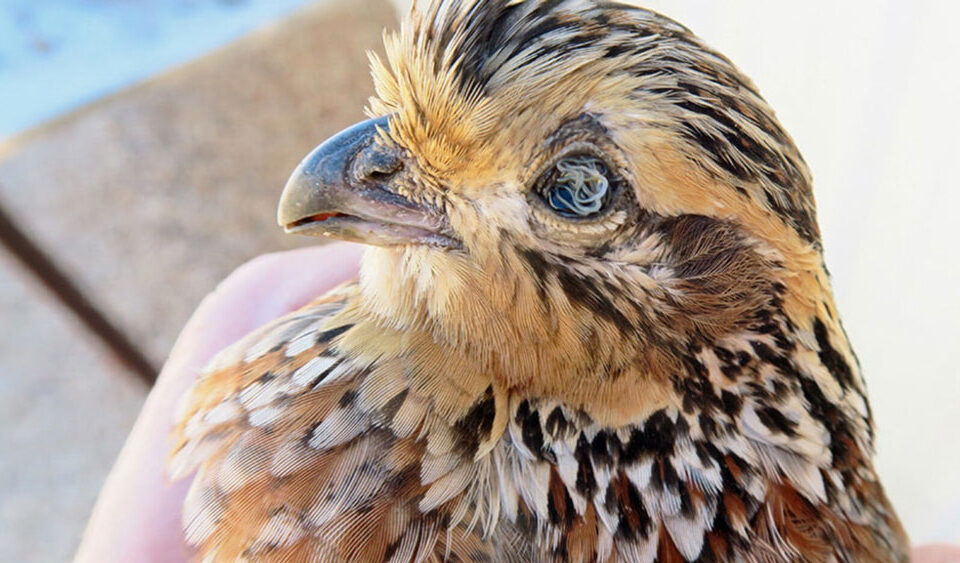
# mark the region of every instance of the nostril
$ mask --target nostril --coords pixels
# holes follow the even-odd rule
[[[402,169],[402,162],[397,162],[397,166],[392,166],[388,168],[378,169],[372,169],[367,172],[367,177],[376,180],[383,180],[389,178]]]
[[[380,182],[387,181],[404,167],[401,152],[396,148],[373,143],[359,152],[356,157],[354,164],[354,176],[361,181],[376,181]]]

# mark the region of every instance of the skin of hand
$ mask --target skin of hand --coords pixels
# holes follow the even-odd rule
[[[356,276],[363,246],[345,243],[327,245],[260,256],[237,269],[203,300],[182,331],[123,448],[102,489],[76,556],[77,563],[142,562],[182,562],[191,558],[191,551],[183,542],[180,513],[190,480],[170,483],[164,469],[169,449],[169,434],[180,399],[208,361],[220,350],[267,322],[299,308],[339,284]],[[914,561],[921,563],[960,563],[960,546],[932,545],[914,549]]]
[[[345,243],[327,245],[261,256],[240,267],[203,300],[180,334],[99,496],[76,557],[76,562],[105,563],[114,561],[181,562],[190,559],[190,552],[182,538],[180,512],[189,484],[188,480],[170,483],[164,468],[170,448],[169,435],[181,397],[213,355],[241,337],[269,321],[301,307],[330,289],[356,276],[363,246]]]

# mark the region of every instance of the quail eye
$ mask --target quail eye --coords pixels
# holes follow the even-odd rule
[[[598,215],[610,199],[611,183],[606,165],[599,159],[590,155],[575,155],[565,157],[558,161],[540,182],[539,194],[552,210],[565,218],[588,218]]]

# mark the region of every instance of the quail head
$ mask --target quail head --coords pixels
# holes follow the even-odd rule
[[[824,263],[808,167],[752,81],[685,27],[652,11],[601,0],[432,0],[413,7],[398,33],[386,35],[386,59],[372,58],[376,91],[366,120],[323,143],[302,161],[283,191],[278,220],[288,232],[368,243],[358,279],[250,335],[219,355],[197,381],[184,404],[170,463],[175,476],[197,472],[184,508],[185,537],[209,561],[832,561],[905,560],[909,543],[873,469],[873,425],[863,379],[837,312]]]

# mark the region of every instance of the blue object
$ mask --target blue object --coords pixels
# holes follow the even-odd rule
[[[306,4],[308,0],[138,0],[134,2],[113,0],[0,0],[0,140],[180,63],[193,59],[254,29],[277,19]]]
[[[551,207],[562,215],[570,217],[589,217],[597,214],[602,208],[606,196],[609,190],[609,182],[606,168],[600,160],[591,156],[581,155],[561,159],[556,165],[556,176],[547,188],[546,199]]]

